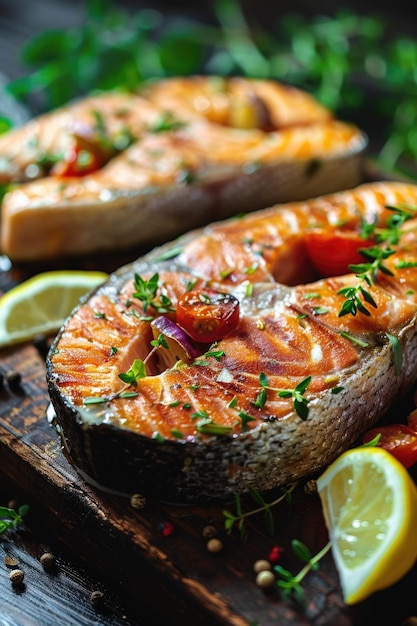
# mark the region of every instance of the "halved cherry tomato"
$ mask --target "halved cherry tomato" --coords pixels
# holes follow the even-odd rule
[[[88,127],[79,129],[71,135],[70,145],[62,160],[58,161],[53,167],[51,171],[52,175],[60,177],[80,177],[98,170],[108,159],[110,155],[107,146],[99,142],[92,131]]]
[[[343,230],[325,231],[327,230],[314,230],[305,234],[305,242],[308,254],[317,271],[323,276],[333,276],[345,274],[350,272],[349,265],[361,263],[365,261],[365,257],[359,252],[360,249],[372,246],[375,242],[371,239],[365,239],[358,233],[353,231]]]
[[[100,165],[98,158],[93,152],[86,150],[81,150],[78,148],[73,148],[65,155],[65,159],[55,164],[51,172],[54,176],[61,177],[78,177],[83,176],[99,169]]]
[[[366,443],[370,441],[380,434],[382,434],[377,446],[385,449],[395,457],[408,469],[417,462],[417,432],[410,427],[404,424],[391,424],[373,428],[363,435],[363,442]]]
[[[179,300],[177,304],[176,314],[177,322],[190,337],[199,342],[206,343],[211,343],[219,340],[236,328],[239,322],[239,300],[230,294],[222,293],[211,290],[194,290],[184,294]]]

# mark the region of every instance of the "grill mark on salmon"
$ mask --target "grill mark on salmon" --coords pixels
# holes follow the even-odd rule
[[[47,361],[49,391],[65,441],[75,465],[91,479],[115,490],[139,489],[155,497],[184,502],[225,499],[254,487],[263,491],[311,476],[357,440],[417,379],[417,301],[415,266],[398,267],[399,260],[416,260],[415,229],[417,220],[409,220],[403,228],[405,234],[387,263],[394,276],[385,275],[369,288],[377,305],[370,315],[339,315],[344,299],[339,289],[359,282],[354,274],[321,278],[304,284],[306,257],[297,257],[310,228],[332,229],[343,220],[353,230],[359,230],[363,218],[384,228],[391,213],[386,206],[417,206],[417,185],[380,182],[308,201],[276,206],[236,220],[216,223],[157,249],[116,272],[107,283],[81,303],[57,336]],[[196,344],[202,356],[160,371],[156,357],[150,362],[148,375],[137,381],[135,397],[123,398],[119,373],[127,370],[135,358],[144,359],[151,349],[150,322],[141,318],[161,314],[154,308],[146,308],[134,297],[134,273],[148,279],[156,272],[173,309],[192,281],[232,294],[240,300],[240,322],[236,329],[212,346]],[[306,420],[296,412],[292,397],[284,397],[280,391],[292,391],[308,377],[312,379],[306,390],[308,413]],[[397,373],[388,333],[396,337],[404,350],[401,371]],[[225,430],[223,435],[211,436],[198,429],[203,419]],[[95,406],[82,404],[91,395],[109,399]],[[223,274],[225,260],[235,263],[233,272]],[[107,467],[113,454],[119,466]],[[282,276],[290,276],[292,284],[283,284]],[[263,388],[264,398],[259,403],[259,393]],[[243,271],[258,262],[251,272]],[[282,268],[283,261],[293,269]]]
[[[354,125],[334,118],[331,112],[305,92],[270,81],[192,77],[187,79],[170,79],[145,86],[138,94],[108,93],[94,96],[34,120],[22,128],[13,130],[0,138],[0,183],[13,183],[3,201],[1,220],[1,247],[13,261],[28,261],[158,244],[205,223],[269,206],[275,203],[301,199],[358,185],[362,178],[363,157],[367,146],[367,136]],[[69,166],[62,172],[75,150],[81,149],[94,160],[95,165],[76,176]]]

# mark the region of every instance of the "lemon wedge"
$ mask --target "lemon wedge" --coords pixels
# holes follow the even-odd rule
[[[365,599],[377,591],[387,588],[402,578],[412,567],[417,559],[417,488],[407,470],[389,453],[381,448],[364,447],[351,450],[341,455],[317,480],[317,487],[332,546],[332,550],[346,604],[354,604]]]
[[[0,348],[32,339],[39,334],[50,334],[57,331],[79,301],[81,297],[106,280],[108,276],[105,272],[74,270],[58,270],[38,274],[13,288],[0,298]]]

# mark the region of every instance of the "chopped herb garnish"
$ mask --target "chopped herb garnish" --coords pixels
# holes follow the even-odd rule
[[[83,404],[86,405],[101,404],[107,402],[109,399],[105,397],[97,396],[90,396],[92,397],[87,397],[83,399]]]
[[[244,411],[240,411],[238,415],[241,420],[241,426],[242,432],[248,431],[247,430],[247,426],[248,422],[253,421],[257,420],[256,419],[245,412]]]
[[[175,311],[172,305],[170,298],[161,292],[159,284],[159,274],[155,273],[148,281],[144,279],[135,272],[134,279],[134,287],[136,291],[131,295],[141,301],[143,305],[144,312],[146,312],[148,306],[152,306],[157,312],[164,313]]]
[[[403,352],[402,345],[399,339],[391,334],[385,333],[390,342],[393,348],[395,370],[396,376],[400,376],[402,367]]]
[[[237,398],[235,395],[229,403],[228,406],[230,408],[235,408],[237,405]]]
[[[185,123],[175,118],[172,113],[167,111],[162,113],[159,119],[150,127],[150,131],[153,133],[167,132],[184,128],[186,125]]]
[[[150,341],[150,345],[154,348],[162,347],[169,350],[169,346],[165,337],[161,332],[156,339]]]
[[[357,337],[353,336],[353,335],[346,331],[341,331],[340,334],[341,336],[358,345],[361,347],[365,348],[369,347],[369,343],[362,340]]]
[[[297,414],[302,420],[306,420],[309,412],[308,405],[308,400],[304,395],[313,378],[311,376],[307,376],[299,383],[296,386],[293,390],[285,389],[270,388],[268,378],[264,372],[260,372],[259,381],[262,388],[255,401],[261,404],[264,399],[266,400],[264,393],[266,389],[268,389],[277,393],[279,397],[286,398],[293,398],[293,407]]]
[[[218,361],[220,361],[222,357],[226,356],[225,355],[225,352],[222,350],[213,350],[205,353],[204,354],[205,357],[213,357]]]
[[[220,435],[220,436],[228,434],[233,431],[233,427],[225,425],[217,424],[211,421],[203,421],[197,424],[196,427],[197,431],[201,434],[210,435]]]
[[[124,382],[132,385],[136,387],[139,379],[146,377],[146,368],[143,360],[135,359],[132,364],[131,368],[127,372],[118,374],[119,378]]]
[[[396,262],[395,268],[398,269],[414,268],[417,267],[417,261],[408,261],[402,260],[397,263]]]

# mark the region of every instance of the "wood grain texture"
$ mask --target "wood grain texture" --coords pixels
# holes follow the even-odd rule
[[[315,625],[348,626],[366,624],[369,617],[393,615],[390,624],[399,624],[416,609],[415,601],[406,594],[407,583],[416,575],[415,570],[399,585],[353,608],[346,607],[342,600],[337,574],[330,554],[321,562],[319,570],[308,575],[303,585],[306,599],[305,610],[291,601],[282,601],[277,587],[266,593],[256,586],[253,565],[258,558],[267,558],[272,547],[277,544],[284,546],[282,565],[295,573],[302,567],[292,554],[290,543],[292,538],[301,539],[314,553],[326,543],[327,537],[318,496],[306,494],[302,487],[297,488],[291,504],[283,503],[274,508],[276,535],[272,537],[265,531],[262,516],[249,517],[247,541],[242,542],[238,534],[225,534],[222,507],[180,507],[149,501],[141,511],[132,508],[129,497],[106,494],[86,484],[73,469],[62,452],[60,438],[44,416],[49,402],[46,387],[44,362],[35,347],[29,344],[22,347],[3,351],[1,365],[3,373],[16,368],[22,375],[21,387],[12,389],[6,384],[0,393],[0,448],[1,470],[28,496],[31,508],[60,542],[97,572],[136,616],[152,616],[152,624],[171,624],[174,614],[178,623],[206,626],[226,625],[293,626]],[[208,553],[202,531],[207,524],[214,524],[224,545],[222,552],[215,554]],[[173,534],[165,537],[160,530],[166,521],[173,525]],[[253,502],[244,502],[245,507],[254,508]],[[233,502],[224,508],[234,509]]]

